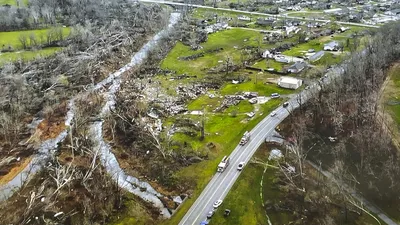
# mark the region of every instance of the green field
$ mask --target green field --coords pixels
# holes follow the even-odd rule
[[[0,0],[0,6],[8,4],[9,5],[17,5],[17,1],[15,0]],[[24,4],[21,6],[27,6],[29,1],[30,0],[22,0],[22,4]]]
[[[191,75],[204,76],[206,73],[205,69],[213,67],[221,63],[217,61],[224,61],[230,58],[237,63],[239,62],[241,53],[240,48],[244,46],[258,46],[258,41],[263,38],[261,33],[254,31],[249,31],[243,32],[243,30],[237,29],[232,29],[209,35],[208,41],[202,44],[203,49],[201,50],[193,51],[188,47],[179,42],[176,45],[171,51],[162,63],[161,67],[164,69],[174,70],[179,74],[185,73]],[[223,48],[223,51],[217,52],[218,53],[205,54],[205,56],[198,58],[194,60],[186,61],[179,60],[178,57],[183,56],[188,56],[208,50],[216,49],[217,48]],[[266,46],[261,43],[261,47]]]
[[[8,61],[15,61],[20,59],[25,61],[34,59],[39,56],[41,57],[45,57],[50,55],[58,51],[62,50],[62,48],[60,47],[49,47],[51,48],[40,49],[42,50],[30,51],[24,51],[14,52],[0,53],[0,66]]]
[[[8,48],[8,46],[11,46],[14,50],[21,49],[23,47],[20,41],[19,40],[19,36],[24,35],[28,37],[33,34],[36,38],[37,41],[42,44],[47,42],[46,41],[46,36],[47,32],[51,29],[40,29],[38,30],[17,31],[7,32],[0,32],[0,48]],[[63,29],[63,36],[66,37],[70,34],[70,29],[72,28],[66,27],[61,29]]]

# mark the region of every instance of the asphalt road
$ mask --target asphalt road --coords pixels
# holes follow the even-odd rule
[[[281,106],[276,109],[277,115],[273,117],[269,115],[264,118],[254,129],[250,131],[251,135],[250,141],[246,145],[242,146],[238,145],[230,155],[230,164],[223,173],[216,172],[209,183],[195,202],[183,218],[179,224],[182,225],[190,225],[195,224],[199,225],[203,221],[207,220],[206,214],[213,209],[213,203],[220,199],[223,200],[239,176],[241,172],[237,170],[237,167],[240,162],[244,162],[247,164],[260,145],[265,141],[265,138],[272,134],[276,126],[280,124],[285,118],[289,116],[290,112],[299,107],[299,101],[303,104],[312,96],[313,92],[318,92],[320,88],[315,82],[307,91],[306,89],[289,100],[289,105],[286,109]],[[336,69],[329,72],[327,72],[332,74],[332,76],[327,76],[322,82],[329,82],[329,81],[334,74],[340,72],[340,70]],[[220,212],[225,209],[219,209]]]
[[[195,8],[216,9],[222,11],[235,12],[239,13],[243,13],[262,16],[275,17],[289,19],[293,19],[306,21],[323,22],[330,22],[329,20],[306,18],[292,16],[284,15],[279,15],[269,14],[257,12],[251,12],[247,11],[230,9],[226,8],[216,8],[209,6],[190,4],[175,2],[171,1],[155,0],[136,0],[142,2],[156,3],[174,5],[183,6],[187,6]],[[338,21],[335,23],[346,25],[358,26],[372,28],[378,28],[379,26],[372,25],[359,23],[345,22]]]

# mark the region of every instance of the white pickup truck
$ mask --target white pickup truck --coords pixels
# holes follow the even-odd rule
[[[242,139],[241,139],[239,144],[243,146],[244,145],[250,140],[250,132],[246,131],[243,136]]]

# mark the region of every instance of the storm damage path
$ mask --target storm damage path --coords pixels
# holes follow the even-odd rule
[[[104,142],[102,132],[103,121],[99,121],[92,124],[90,128],[91,134],[96,146],[99,150],[101,162],[113,179],[121,187],[147,201],[153,203],[154,206],[160,209],[164,217],[168,217],[171,215],[159,199],[162,195],[155,190],[151,185],[134,177],[125,174],[123,170],[121,169],[115,156],[111,151],[110,146]],[[169,22],[168,26],[158,33],[136,53],[132,57],[131,62],[126,65],[114,73],[110,74],[107,78],[97,84],[87,92],[96,91],[101,91],[107,101],[101,110],[100,117],[104,117],[115,104],[115,94],[119,89],[121,82],[121,75],[125,72],[143,63],[150,51],[154,49],[160,44],[160,40],[167,35],[173,30],[173,26],[180,20],[180,13],[172,13]],[[68,127],[70,127],[75,114],[75,100],[85,92],[80,94],[69,101],[68,106],[68,110],[65,122],[66,129],[61,132],[56,138],[45,141],[40,146],[38,152],[27,166],[10,181],[6,184],[0,187],[0,200],[5,200],[12,196],[13,193],[23,186],[28,179],[42,168],[44,162],[51,157],[52,157],[57,148],[58,144],[62,142],[68,134]],[[110,83],[112,85],[106,90],[103,88]]]

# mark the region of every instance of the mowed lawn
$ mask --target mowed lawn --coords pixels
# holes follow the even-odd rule
[[[5,5],[17,5],[17,1],[15,0],[0,0],[0,6]],[[29,1],[30,0],[23,0],[20,2],[24,5],[21,6],[27,6]]]
[[[191,75],[204,76],[209,68],[214,67],[221,63],[220,61],[224,61],[229,58],[235,62],[240,62],[240,58],[242,53],[240,49],[245,46],[258,46],[259,40],[262,40],[262,34],[255,31],[245,31],[238,29],[231,29],[209,35],[207,42],[202,44],[203,49],[195,51],[193,51],[188,47],[179,42],[176,45],[171,51],[162,63],[161,67],[164,69],[174,70],[179,74],[185,74]],[[223,50],[215,53],[208,53],[201,57],[194,60],[186,61],[179,60],[178,58],[182,56],[188,56],[203,52],[208,50],[212,50],[218,48],[223,48]]]
[[[15,61],[19,59],[25,60],[31,60],[36,58],[37,57],[45,57],[55,53],[56,52],[61,50],[63,48],[59,47],[49,47],[51,48],[40,49],[42,50],[30,51],[22,51],[12,52],[0,53],[0,66],[9,61]]]
[[[34,34],[37,41],[41,43],[45,43],[46,39],[47,33],[50,29],[39,29],[37,30],[16,31],[8,32],[0,32],[0,48],[6,48],[10,46],[14,49],[22,49],[23,46],[19,40],[20,35],[25,35],[29,37],[32,34]],[[61,29],[63,29],[63,36],[66,37],[70,34],[71,27],[66,27]]]

